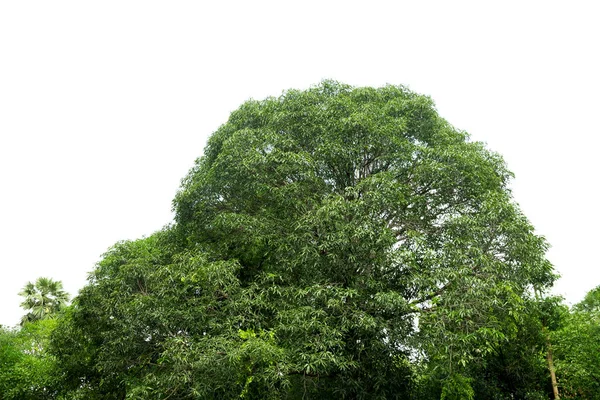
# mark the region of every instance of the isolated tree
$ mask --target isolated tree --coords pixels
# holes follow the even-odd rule
[[[431,100],[402,87],[356,88],[328,81],[306,91],[291,90],[276,98],[246,102],[212,135],[203,155],[185,179],[174,201],[175,224],[143,240],[119,243],[107,253],[76,300],[69,327],[92,367],[77,378],[108,397],[173,398],[418,398],[418,385],[426,379],[416,366],[425,366],[439,378],[438,398],[466,398],[474,396],[469,369],[508,339],[534,289],[545,290],[555,278],[545,256],[546,244],[515,205],[507,188],[511,175],[501,158],[439,118]],[[64,352],[61,359],[75,359]]]
[[[27,312],[21,319],[21,325],[30,322],[46,318],[57,313],[69,302],[69,294],[63,290],[62,282],[53,280],[49,278],[41,277],[34,282],[28,282],[19,294],[19,295],[25,298],[21,305]]]

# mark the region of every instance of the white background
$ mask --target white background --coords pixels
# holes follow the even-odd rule
[[[600,284],[598,253],[598,157],[600,105],[599,14],[592,1],[505,1],[501,2],[465,1],[271,1],[165,1],[6,1],[0,3],[0,324],[15,325],[22,314],[18,293],[27,281],[44,275],[62,281],[71,294],[76,294],[102,253],[116,241],[147,236],[172,220],[171,201],[184,175],[201,153],[207,138],[245,99],[279,95],[286,88],[307,88],[327,77],[354,85],[402,84],[433,98],[442,117],[503,155],[516,178],[512,185],[515,198],[537,229],[553,246],[547,255],[562,276],[554,289],[571,303],[579,301],[588,290]]]

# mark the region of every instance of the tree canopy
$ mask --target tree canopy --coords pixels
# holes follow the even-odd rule
[[[61,371],[55,356],[48,352],[51,333],[56,329],[58,322],[55,318],[45,318],[25,322],[19,329],[5,329],[0,326],[0,400],[25,400],[52,399],[56,398],[62,380]]]
[[[21,324],[38,320],[43,319],[56,314],[69,302],[69,295],[63,289],[62,282],[53,280],[49,278],[41,277],[34,282],[28,282],[19,294],[25,300],[20,304],[24,309],[28,311],[21,320]]]
[[[572,312],[563,316],[560,326],[553,333],[553,339],[556,345],[557,371],[560,386],[564,393],[571,397],[589,399],[600,399],[600,285],[589,292],[582,301],[574,306]]]
[[[544,292],[556,278],[545,256],[547,245],[514,203],[508,186],[512,176],[501,157],[439,117],[431,100],[400,86],[357,88],[328,80],[304,91],[290,90],[278,97],[246,101],[211,137],[202,155],[184,179],[173,203],[175,223],[146,238],[118,243],[106,253],[52,336],[52,352],[62,366],[68,398],[130,399],[319,398],[378,399],[483,398],[493,384],[498,399],[548,393],[539,380],[544,370],[537,361],[545,344],[538,336],[534,291]],[[509,369],[509,365],[534,365],[531,371]],[[518,343],[529,343],[525,352]]]

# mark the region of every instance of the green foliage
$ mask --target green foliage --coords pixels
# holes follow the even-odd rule
[[[0,399],[9,400],[49,399],[54,397],[59,386],[61,377],[59,368],[55,357],[48,353],[48,343],[51,332],[56,328],[56,320],[46,319],[27,323],[19,330],[0,330]]]
[[[70,397],[111,399],[226,398],[406,399],[426,390],[444,399],[475,397],[474,370],[521,333],[520,317],[534,288],[542,290],[554,281],[551,265],[543,258],[547,246],[512,201],[507,185],[511,176],[500,157],[455,129],[437,115],[431,100],[401,87],[357,88],[327,81],[306,91],[287,91],[282,97],[244,103],[210,139],[204,153],[185,179],[174,201],[175,224],[147,238],[115,245],[99,264],[53,336],[53,352],[63,365]],[[434,388],[421,383],[438,380]]]
[[[68,294],[62,290],[62,283],[48,278],[38,278],[35,283],[28,282],[19,294],[25,298],[21,306],[27,310],[21,321],[21,327],[17,329],[7,329],[0,327],[0,399],[17,399],[21,400],[34,399],[49,399],[56,398],[63,377],[55,356],[50,353],[50,336],[57,326],[58,322],[54,319],[63,308],[68,300]]]
[[[600,290],[600,286],[588,292],[583,301],[574,306],[571,313],[567,315],[561,327],[552,334],[555,351],[556,366],[559,386],[566,398],[589,399],[600,399]]]
[[[21,325],[30,322],[50,317],[55,315],[69,302],[69,295],[63,289],[62,282],[43,277],[39,277],[35,283],[28,282],[19,294],[19,295],[25,298],[21,305],[27,312],[22,318]]]
[[[589,291],[581,302],[577,304],[573,307],[574,311],[578,312],[582,312],[591,314],[595,314],[600,313],[600,286],[599,286]]]
[[[473,400],[475,394],[471,386],[471,379],[465,377],[459,374],[455,374],[446,379],[443,383],[442,391],[441,396],[441,400]]]
[[[495,399],[547,399],[551,390],[546,361],[547,343],[544,326],[548,326],[548,319],[550,315],[558,315],[562,309],[560,305],[560,299],[551,297],[542,299],[527,299],[521,312],[514,317],[511,322],[506,322],[502,325],[512,327],[506,334],[506,340],[495,346],[492,351],[482,361],[471,366],[470,371],[470,376],[474,377],[474,386],[476,398]]]

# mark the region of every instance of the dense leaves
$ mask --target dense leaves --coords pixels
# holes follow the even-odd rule
[[[494,387],[495,398],[530,398],[545,391],[547,380],[543,367],[544,339],[533,293],[548,289],[555,277],[544,255],[547,246],[513,202],[507,186],[511,176],[500,157],[438,117],[431,100],[402,87],[358,88],[328,81],[306,91],[291,90],[276,98],[245,102],[210,139],[204,153],[186,177],[174,201],[175,223],[149,237],[115,244],[90,275],[89,282],[58,322],[61,328],[53,331],[51,351],[61,366],[61,394],[67,398],[127,399],[328,398],[367,399],[488,398]]]
[[[55,398],[61,379],[60,370],[55,357],[48,352],[48,345],[50,334],[56,325],[56,320],[46,319],[25,324],[20,330],[5,330],[0,328],[0,399],[13,400],[26,400]]]
[[[287,332],[286,325],[297,326],[296,319],[277,326],[282,317],[304,310],[300,320],[315,319],[328,328],[312,332],[332,343],[319,351],[331,355],[332,362],[320,364],[319,375],[338,376],[346,370],[360,371],[359,347],[384,346],[386,352],[403,358],[414,352],[446,369],[449,379],[459,369],[490,351],[494,345],[506,340],[504,321],[522,309],[524,300],[534,287],[545,288],[553,279],[549,263],[544,259],[546,245],[515,206],[506,187],[510,175],[499,156],[474,143],[437,116],[430,101],[401,87],[355,89],[326,81],[320,86],[305,92],[289,91],[283,97],[245,103],[211,138],[203,158],[199,159],[175,200],[177,227],[189,245],[206,247],[213,257],[239,260],[241,285],[260,283],[260,288],[275,295],[267,300],[279,307],[257,314],[251,325],[274,327],[278,337]],[[311,331],[303,331],[292,340],[297,355],[313,351]],[[328,304],[336,300],[338,291],[346,292],[342,320]],[[320,303],[310,291],[318,288],[324,291]],[[306,374],[313,366],[309,363],[302,368]],[[272,283],[265,281],[264,276],[274,276]],[[358,340],[361,346],[347,346]]]
[[[34,282],[28,282],[19,294],[25,300],[20,304],[24,309],[28,311],[21,320],[21,324],[28,322],[36,321],[42,319],[56,315],[67,303],[69,299],[69,295],[63,290],[62,282],[53,280],[49,278],[41,277]]]
[[[565,320],[560,328],[555,331],[553,335],[559,384],[566,397],[582,399],[600,399],[600,285],[588,293],[583,301],[573,306],[573,312],[565,316]]]

